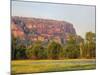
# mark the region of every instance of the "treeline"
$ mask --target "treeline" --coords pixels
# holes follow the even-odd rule
[[[89,32],[87,32],[84,40],[82,37],[78,36],[78,39],[76,35],[69,34],[68,38],[66,40],[66,44],[63,44],[65,45],[59,43],[52,40],[47,43],[49,44],[43,45],[41,41],[37,41],[30,46],[26,46],[22,44],[17,44],[16,40],[17,42],[17,39],[13,37],[12,38],[12,49],[11,53],[12,52],[11,54],[12,60],[21,59],[68,59],[83,58],[95,58],[96,56],[96,42],[95,33]]]

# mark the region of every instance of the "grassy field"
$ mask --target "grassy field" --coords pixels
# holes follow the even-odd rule
[[[85,70],[94,69],[96,68],[95,59],[68,59],[66,60],[15,60],[11,62],[12,68],[12,73],[18,74],[21,73],[25,73],[23,74],[27,73],[31,73],[44,72],[53,72],[56,71],[54,72],[59,71],[64,71],[79,70],[83,70],[87,69]]]

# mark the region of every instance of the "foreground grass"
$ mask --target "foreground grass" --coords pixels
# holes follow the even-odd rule
[[[64,71],[79,70],[84,70],[95,69],[96,68],[95,59],[68,59],[66,60],[16,60],[12,61],[11,66],[12,64],[12,73],[18,74],[21,73],[25,73],[23,74],[27,73],[31,73],[44,72],[52,72],[56,71],[54,72],[59,71]]]

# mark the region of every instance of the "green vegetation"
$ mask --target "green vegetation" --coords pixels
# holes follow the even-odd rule
[[[12,60],[17,59],[23,59],[27,58],[26,55],[25,51],[26,53],[26,47],[25,46],[21,44],[17,44],[17,38],[14,38],[13,36],[12,41],[12,52],[11,50],[12,54],[12,57],[11,55]]]
[[[32,59],[42,59],[47,58],[47,54],[46,49],[39,44],[37,44],[33,45],[30,49],[29,47],[26,51],[26,54],[29,59],[31,58]]]
[[[86,33],[86,38],[84,39],[80,36],[69,34],[67,39],[66,37],[66,44],[62,44],[57,42],[58,41],[51,40],[45,45],[43,45],[41,41],[37,41],[31,45],[30,46],[26,46],[22,44],[17,44],[17,40],[18,42],[19,38],[14,38],[13,36],[12,41],[12,60],[21,59],[65,59],[72,58],[70,59],[77,58],[94,58],[96,57],[95,53],[96,53],[95,33],[89,32]]]
[[[80,57],[80,53],[79,46],[77,42],[77,40],[75,36],[70,34],[68,38],[66,46],[64,48],[64,57],[67,58],[79,58]]]
[[[86,35],[86,44],[87,48],[86,46],[87,52],[87,57],[90,58],[92,57],[93,59],[96,55],[96,41],[95,34],[91,32],[87,32]]]
[[[50,42],[47,49],[48,51],[48,57],[52,59],[59,59],[61,56],[62,51],[63,53],[63,49],[61,45],[60,44],[53,41],[54,42]]]

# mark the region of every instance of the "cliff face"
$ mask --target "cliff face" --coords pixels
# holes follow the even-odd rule
[[[72,24],[64,21],[51,20],[47,19],[33,18],[23,17],[19,17],[15,16],[11,18],[11,25],[12,35],[15,35],[13,36],[18,37],[22,39],[27,39],[32,41],[39,40],[43,41],[46,40],[53,38],[59,39],[58,40],[62,38],[65,39],[68,33],[69,35],[69,33],[72,34],[76,35],[76,32]]]

